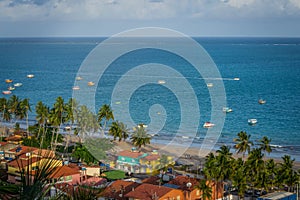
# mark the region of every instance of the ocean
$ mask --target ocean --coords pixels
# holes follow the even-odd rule
[[[220,81],[224,83],[227,105],[234,111],[226,114],[224,126],[215,148],[225,144],[233,146],[233,140],[239,131],[246,131],[255,143],[265,135],[272,139],[271,144],[277,146],[272,153],[273,158],[288,154],[300,162],[300,55],[300,38],[202,38],[194,38],[208,53],[216,65],[221,75],[221,80],[206,80],[214,83],[212,89]],[[84,60],[95,47],[106,38],[0,38],[0,88],[3,92],[8,86],[4,79],[13,79],[14,83],[21,82],[23,85],[12,92],[21,98],[29,98],[33,109],[39,100],[52,107],[56,97],[61,96],[67,101],[73,94],[72,87],[77,84],[76,79],[77,73]],[[107,69],[96,86],[95,101],[95,110],[105,103],[115,106],[123,103],[122,101],[112,102],[111,97],[118,81],[128,72],[137,66],[154,63],[159,63],[179,71],[191,85],[198,100],[198,105],[200,109],[199,124],[194,124],[197,130],[197,134],[192,145],[196,147],[201,145],[208,129],[202,127],[204,123],[211,120],[211,99],[206,82],[196,72],[187,61],[169,52],[149,48],[130,52],[117,58]],[[158,118],[163,117],[165,121],[160,130],[154,138],[152,142],[164,143],[174,136],[176,132],[184,121],[181,116],[180,100],[168,87],[164,87],[165,78],[177,78],[166,75],[159,77],[161,82],[140,85],[134,92],[130,93],[129,106],[130,117],[122,119],[125,124],[131,118],[134,123],[140,123],[149,124],[155,117],[152,112],[149,117],[149,109],[158,104],[162,106],[161,112],[156,112]],[[189,138],[189,129],[183,129],[178,136],[185,138]],[[258,120],[257,124],[253,126],[248,125],[248,118],[254,118]],[[142,79],[146,80],[143,74],[138,74],[132,78],[138,82]],[[262,105],[258,104],[258,99],[265,99],[266,103]],[[34,74],[35,77],[31,79],[27,78],[27,74]],[[193,115],[187,117],[188,121],[197,118]],[[34,120],[34,111],[30,115],[30,119]],[[149,125],[148,130],[153,135],[153,131]],[[1,97],[10,97],[1,93]],[[126,89],[121,91],[126,93]]]

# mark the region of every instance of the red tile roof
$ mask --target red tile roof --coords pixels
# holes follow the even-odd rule
[[[134,182],[119,180],[117,180],[107,187],[106,188],[101,194],[100,196],[103,197],[112,198],[117,200],[121,200],[125,198],[121,196],[120,197],[121,191],[123,188],[123,196],[127,194],[128,192],[132,191],[132,188],[135,188],[139,186],[141,184]]]
[[[148,178],[147,178],[142,181],[144,183],[146,183],[154,185],[159,185],[160,178],[156,176],[152,176]]]
[[[187,184],[188,182],[192,183],[192,187],[191,185],[190,189],[193,190],[194,186],[198,184],[199,180],[198,180],[194,178],[190,178],[186,176],[178,176],[172,180],[167,183],[172,184],[179,186],[181,188],[179,189],[185,190],[189,190],[188,186],[187,188]]]
[[[144,155],[144,153],[138,152],[134,152],[126,150],[119,152],[119,154],[117,155],[121,156],[133,158],[137,158],[143,155]]]
[[[20,158],[12,160],[13,161],[8,162],[8,166],[16,168],[23,168],[36,162],[42,159],[43,158],[37,157],[32,157],[28,159],[21,158],[20,160]]]
[[[147,200],[151,200],[154,199],[154,196],[159,197],[161,197],[172,191],[174,189],[162,186],[155,185],[144,183],[143,183],[132,191],[131,191],[125,195],[125,197],[132,198]]]
[[[81,173],[79,167],[75,165],[63,165],[65,166],[61,166],[57,167],[50,177],[51,178],[58,178],[62,177],[67,176],[78,174],[80,174]]]
[[[18,136],[8,136],[10,137],[6,137],[5,140],[8,141],[21,141],[22,139],[22,137]]]
[[[141,159],[145,160],[150,161],[152,161],[157,160],[161,157],[157,154],[152,154],[147,156]]]
[[[38,149],[38,148],[26,146],[21,146],[23,145],[19,146],[9,150],[10,152],[16,152],[16,153],[18,155],[29,152],[32,152]],[[16,151],[18,150],[16,149],[20,149],[19,152],[17,152]]]
[[[9,143],[7,142],[0,142],[0,146],[4,146]]]

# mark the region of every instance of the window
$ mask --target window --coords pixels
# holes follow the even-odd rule
[[[177,196],[176,200],[180,200],[180,196]]]
[[[200,194],[200,190],[197,190],[196,193],[197,196],[201,195]]]

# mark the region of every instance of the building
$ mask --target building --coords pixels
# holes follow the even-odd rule
[[[124,196],[125,195],[130,191],[134,191],[136,187],[137,187],[141,184],[135,182],[129,181],[128,181],[119,180],[115,181],[105,188],[105,189],[100,195],[99,200],[120,200],[129,199]]]
[[[144,183],[135,188],[131,191],[124,195],[130,200],[142,200],[140,199],[147,200],[154,200],[152,199],[159,200],[167,200],[171,199],[178,200],[184,200],[184,195],[182,191],[178,189],[175,189],[158,185],[155,185]]]
[[[283,191],[279,191],[281,192],[276,192],[267,194],[256,199],[259,200],[296,200],[297,198],[297,194]]]
[[[199,183],[199,179],[193,178],[186,176],[177,176],[166,184],[164,184],[164,186],[174,188],[179,189],[183,191],[186,199],[192,199],[196,200],[201,198],[201,191],[198,191],[200,190],[193,188]],[[207,182],[207,184],[209,184],[212,189],[212,199],[221,199],[223,195],[223,185],[220,183],[216,184],[216,182]],[[215,186],[219,185],[218,186],[218,187]]]
[[[156,150],[150,153],[144,153],[133,150],[131,151],[126,150],[124,151],[119,152],[116,163],[116,168],[127,172],[138,173],[151,173],[156,170],[158,170],[157,166],[161,165],[161,157]],[[174,164],[173,158],[170,156],[165,156],[165,160],[164,163],[165,165]]]

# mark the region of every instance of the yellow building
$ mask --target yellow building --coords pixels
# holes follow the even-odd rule
[[[15,183],[20,183],[21,179],[21,172],[30,172],[30,174],[36,170],[46,166],[49,165],[54,167],[61,166],[62,166],[62,161],[51,158],[48,158],[40,156],[30,153],[26,153],[21,155],[17,158],[7,163],[8,171],[7,169],[8,178],[8,182]]]

